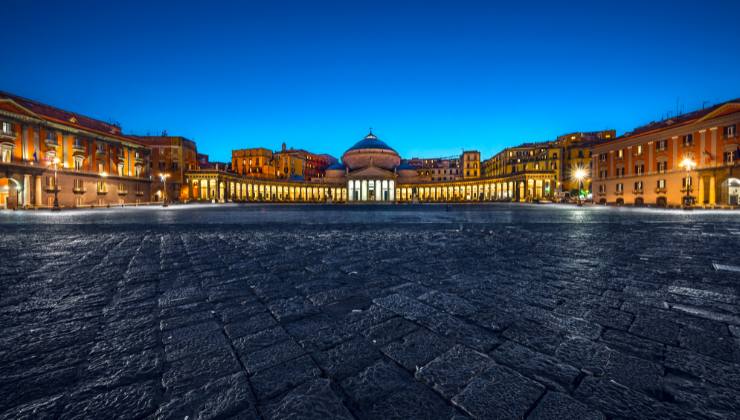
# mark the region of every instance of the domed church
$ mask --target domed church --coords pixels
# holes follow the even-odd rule
[[[348,201],[394,201],[397,181],[411,181],[417,177],[416,169],[407,164],[401,164],[401,159],[398,153],[370,131],[366,136],[351,147],[341,156],[342,163],[338,163],[327,168],[326,173],[327,178],[344,178],[347,184],[347,195]]]

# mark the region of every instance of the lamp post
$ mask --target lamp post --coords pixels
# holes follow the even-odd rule
[[[691,187],[690,171],[696,166],[696,162],[689,157],[685,157],[679,165],[686,169],[685,187],[686,191],[686,195],[684,199],[684,208],[688,209],[690,207],[691,195],[690,197]]]
[[[59,205],[58,196],[58,176],[57,171],[58,173],[58,166],[61,160],[56,156],[53,160],[54,168],[54,200],[53,204],[52,211],[60,211],[61,209]]]
[[[577,168],[574,174],[575,179],[578,181],[578,199],[577,203],[578,207],[583,205],[581,198],[581,192],[583,189],[583,181],[586,177],[586,172],[585,170],[581,168]]]
[[[163,184],[163,202],[162,206],[167,208],[167,204],[166,197],[167,199],[166,182],[166,178],[170,175],[166,173],[160,173],[159,175],[161,180]]]

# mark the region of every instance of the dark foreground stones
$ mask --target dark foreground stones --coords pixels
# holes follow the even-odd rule
[[[488,224],[497,207],[480,212],[480,223],[389,224],[243,225],[232,223],[203,224],[196,218],[185,224],[149,223],[145,212],[111,224],[94,224],[97,212],[80,224],[0,224],[0,419],[95,418],[226,419],[345,418],[374,419],[529,418],[533,419],[678,418],[732,419],[740,412],[740,275],[711,267],[736,249],[740,222],[712,215],[662,216],[669,224],[645,223],[646,214],[603,210],[517,210]],[[204,219],[219,214],[219,210],[202,211]],[[352,215],[337,211],[336,218]]]

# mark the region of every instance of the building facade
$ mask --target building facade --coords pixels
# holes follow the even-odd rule
[[[593,146],[592,164],[594,168],[594,202],[612,204],[675,206],[683,205],[687,197],[693,205],[709,207],[720,206],[737,206],[740,192],[739,139],[736,131],[740,120],[740,100],[734,100],[702,110],[643,126],[612,141]]]
[[[336,159],[326,154],[317,154],[301,149],[288,148],[284,142],[280,151],[272,151],[266,148],[253,148],[233,150],[231,166],[237,174],[267,179],[313,180],[323,178],[327,167],[336,162]]]
[[[186,171],[198,169],[199,167],[197,148],[195,142],[180,136],[136,136],[135,138],[147,146],[150,150],[150,172],[152,176],[152,191],[156,201],[179,201],[188,195],[183,195],[185,174]]]
[[[505,149],[483,163],[483,177],[514,177],[524,175],[529,178],[542,179],[544,194],[539,198],[536,193],[530,197],[536,198],[555,199],[570,195],[576,196],[579,192],[579,186],[584,191],[591,191],[591,160],[592,148],[598,144],[615,138],[616,134],[614,129],[594,132],[580,132],[563,135],[552,141],[528,143]],[[578,170],[582,170],[585,175],[582,180],[578,180],[575,175]]]
[[[397,152],[371,132],[347,150],[342,156],[342,160],[326,168],[326,176],[309,181],[298,181],[273,179],[236,172],[205,170],[190,171],[186,175],[189,187],[189,199],[198,201],[325,202],[371,203],[408,202],[462,202],[485,201],[529,201],[546,197],[548,177],[540,174],[523,172],[499,176],[485,177],[476,174],[475,169],[480,170],[479,153],[475,152],[461,156],[461,162],[470,162],[468,178],[461,176],[451,180],[432,180],[407,161],[403,161]]]
[[[150,150],[135,138],[122,134],[120,127],[14,95],[0,92],[0,208],[47,208],[53,206],[56,192],[61,208],[139,204],[151,201]]]

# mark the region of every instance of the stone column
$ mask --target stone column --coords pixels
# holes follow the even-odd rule
[[[702,205],[706,202],[704,202],[705,190],[705,178],[698,175],[697,177],[699,182],[698,183],[698,189],[697,204]]]
[[[28,207],[30,206],[31,188],[31,175],[27,174],[24,175],[23,186],[23,207]]]
[[[35,206],[38,207],[42,205],[42,186],[41,175],[36,175],[34,181],[35,202],[34,203]]]
[[[715,177],[713,174],[710,178],[709,189],[709,204],[711,205],[715,205],[716,203],[716,192]]]

